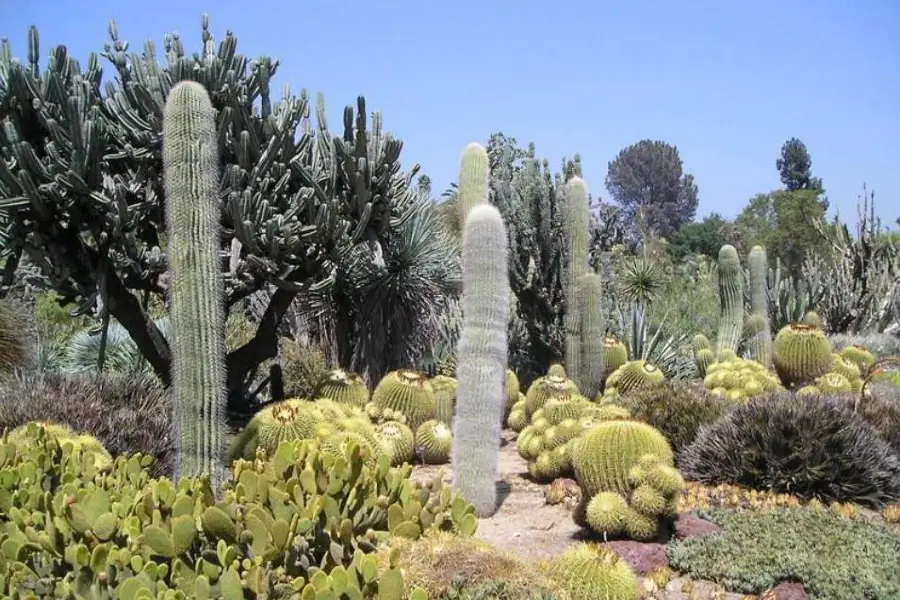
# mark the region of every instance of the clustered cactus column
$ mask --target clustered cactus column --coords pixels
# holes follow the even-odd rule
[[[744,317],[743,272],[736,249],[730,245],[723,245],[718,256],[718,277],[720,301],[720,320],[717,341],[716,351],[717,357],[725,351],[737,352],[744,324]]]
[[[501,428],[506,403],[505,382],[507,363],[507,327],[509,315],[506,229],[499,211],[491,204],[478,204],[470,210],[464,227],[462,260],[463,272],[463,326],[459,344],[457,374],[458,382],[452,458],[455,487],[474,505],[477,517],[485,517],[494,513],[497,504],[495,483],[497,475]]]
[[[483,145],[473,142],[465,147],[462,153],[460,163],[460,175],[458,183],[458,192],[457,201],[460,218],[460,223],[464,228],[467,215],[471,208],[480,203],[489,203],[489,188],[490,174],[489,159],[486,149]]]
[[[565,323],[566,333],[566,352],[565,363],[568,376],[579,386],[583,386],[581,349],[582,339],[582,325],[579,287],[580,279],[588,270],[589,230],[589,219],[588,190],[584,180],[577,176],[570,179],[565,185],[565,227],[568,244],[569,263],[566,273],[565,293],[566,303]]]
[[[772,367],[772,338],[768,315],[767,266],[767,255],[765,249],[760,246],[754,246],[751,250],[748,257],[750,296],[750,313],[746,325],[750,357],[768,368]]]
[[[166,197],[166,216],[169,239],[168,263],[171,275],[172,379],[175,418],[178,432],[176,477],[209,475],[214,490],[218,493],[226,476],[224,457],[226,448],[225,401],[224,289],[220,263],[220,205],[217,195],[219,175],[215,113],[206,90],[196,82],[181,82],[172,89],[165,105],[163,128],[163,162]]]
[[[580,372],[582,382],[580,389],[582,394],[589,399],[593,399],[602,391],[604,379],[606,375],[604,368],[604,358],[606,325],[603,312],[602,303],[603,282],[601,276],[595,273],[587,273],[580,278],[578,291],[579,297],[579,310],[581,314],[581,347],[580,351],[582,361]]]

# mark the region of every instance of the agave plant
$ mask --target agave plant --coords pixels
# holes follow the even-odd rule
[[[109,322],[106,334],[103,370],[117,372],[134,373],[146,370],[150,367],[126,329],[117,322]],[[101,348],[104,342],[101,328],[97,329],[90,328],[80,331],[73,336],[65,350],[65,354],[61,366],[64,371],[71,373],[83,373],[99,370]],[[164,337],[168,338],[169,330],[169,322],[167,316],[154,321]]]

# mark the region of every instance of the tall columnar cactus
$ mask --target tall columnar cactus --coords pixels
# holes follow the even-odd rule
[[[582,379],[581,393],[588,398],[593,399],[602,389],[605,375],[604,370],[604,338],[606,330],[602,306],[602,280],[600,274],[588,273],[580,278],[578,291],[580,296],[579,305],[581,313],[581,356],[582,362],[580,372]]]
[[[581,376],[581,321],[578,290],[579,278],[587,272],[588,266],[589,236],[589,218],[588,191],[585,181],[579,177],[574,177],[565,184],[565,229],[568,242],[568,252],[569,260],[565,286],[566,310],[565,318],[566,338],[566,367],[569,377],[581,387],[583,383]]]
[[[727,350],[737,351],[743,329],[744,319],[743,273],[736,249],[730,245],[723,245],[718,256],[718,276],[720,303],[720,319],[716,350],[718,355]]]
[[[770,368],[772,364],[772,336],[768,317],[769,313],[767,283],[767,272],[768,268],[766,250],[760,246],[755,246],[751,249],[748,258],[750,294],[751,315],[754,319],[747,324],[752,325],[755,320],[757,327],[748,327],[750,358]]]
[[[220,260],[220,204],[217,196],[219,176],[215,112],[205,89],[196,82],[181,82],[173,88],[166,102],[163,123],[163,162],[166,197],[166,216],[169,239],[168,263],[171,275],[172,383],[177,431],[177,476],[209,475],[214,490],[219,490],[226,477],[224,459],[226,448],[225,389],[224,291]]]
[[[490,170],[489,159],[486,149],[483,145],[473,142],[466,146],[462,153],[460,160],[460,174],[458,184],[458,194],[457,199],[460,222],[464,228],[467,214],[475,205],[488,202]]]
[[[471,209],[466,219],[463,235],[462,263],[463,273],[463,325],[458,350],[456,415],[454,421],[452,462],[455,486],[468,501],[473,503],[477,517],[493,515],[497,504],[495,483],[497,475],[501,428],[506,404],[507,335],[509,283],[507,273],[507,232],[499,210],[489,204],[479,204]]]

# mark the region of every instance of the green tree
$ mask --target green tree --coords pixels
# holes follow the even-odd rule
[[[650,235],[668,237],[683,225],[692,221],[698,204],[698,188],[692,175],[683,172],[683,165],[677,147],[663,142],[646,139],[624,149],[609,163],[606,181],[606,186],[612,198],[620,207],[631,237],[635,239],[648,239]]]
[[[103,87],[99,55],[91,53],[84,70],[62,45],[52,50],[47,68],[41,69],[37,29],[29,32],[29,55],[25,65],[14,59],[5,41],[0,49],[0,216],[7,283],[24,257],[37,266],[64,303],[75,302],[83,312],[113,317],[126,329],[161,380],[169,383],[171,358],[168,343],[147,311],[152,299],[167,294],[161,163],[162,108],[169,91],[179,81],[193,79],[206,87],[217,113],[221,175],[219,195],[224,204],[222,249],[233,257],[223,263],[227,310],[268,285],[276,286],[253,338],[227,355],[227,380],[231,401],[239,400],[260,363],[277,355],[279,324],[299,292],[329,287],[339,258],[359,244],[375,244],[411,213],[417,197],[411,182],[419,167],[402,171],[399,160],[402,143],[383,133],[379,113],[369,122],[363,97],[343,112],[343,134],[335,136],[327,128],[321,96],[314,110],[318,127],[311,125],[308,94],[287,94],[275,105],[270,96],[270,83],[279,63],[265,56],[252,61],[236,52],[237,39],[229,32],[216,48],[205,15],[202,21],[203,52],[187,54],[177,34],[166,37],[164,66],[158,63],[154,45],[149,41],[140,53],[130,53],[111,22],[109,40],[102,55],[114,68]]]
[[[701,254],[716,260],[720,248],[729,242],[726,232],[731,224],[718,213],[712,213],[699,222],[691,222],[684,225],[671,235],[669,239],[669,252],[675,259],[680,260],[691,254]]]
[[[796,138],[791,138],[784,143],[781,149],[780,157],[776,161],[776,166],[779,172],[781,181],[789,191],[804,190],[814,190],[823,192],[821,179],[813,176],[811,170],[812,161],[806,146],[802,141]]]

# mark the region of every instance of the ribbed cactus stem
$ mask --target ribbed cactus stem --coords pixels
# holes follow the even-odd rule
[[[718,276],[720,303],[720,320],[717,341],[716,354],[720,355],[724,350],[737,351],[743,329],[744,321],[743,273],[736,249],[730,245],[723,245],[718,256]]]
[[[205,89],[195,82],[181,82],[172,89],[165,105],[163,125],[163,160],[169,252],[172,337],[172,383],[177,431],[177,477],[209,475],[214,490],[219,491],[227,473],[224,462],[226,448],[225,387],[224,294],[220,255],[220,204],[217,196],[219,171],[216,138],[216,114]]]
[[[509,286],[507,266],[507,238],[506,227],[498,210],[490,204],[480,204],[471,209],[465,223],[462,249],[463,291],[462,296],[463,324],[458,350],[456,415],[454,421],[452,460],[454,485],[466,499],[474,505],[476,516],[485,517],[493,514],[497,506],[496,488],[501,428],[506,404],[507,328],[509,313]]]
[[[458,189],[457,202],[461,225],[464,226],[468,212],[476,205],[489,202],[489,182],[490,174],[489,159],[485,146],[474,142],[465,147],[460,158],[460,173],[458,183]]]
[[[565,320],[566,336],[566,368],[570,378],[579,386],[583,385],[580,371],[582,366],[581,351],[581,322],[578,286],[580,277],[588,271],[589,233],[589,218],[588,191],[585,181],[579,177],[573,177],[565,185],[565,228],[568,245],[569,264],[566,274],[565,292],[566,306]]]
[[[748,256],[751,314],[756,319],[760,321],[761,330],[752,332],[748,340],[748,345],[751,358],[767,367],[772,367],[772,337],[768,317],[769,313],[767,283],[768,262],[765,249],[760,246],[754,246]]]
[[[602,391],[604,378],[604,339],[606,328],[602,305],[602,279],[600,275],[595,273],[587,273],[579,279],[578,293],[580,297],[579,304],[581,315],[581,354],[582,364],[580,372],[582,380],[581,393],[589,399],[593,399]]]

